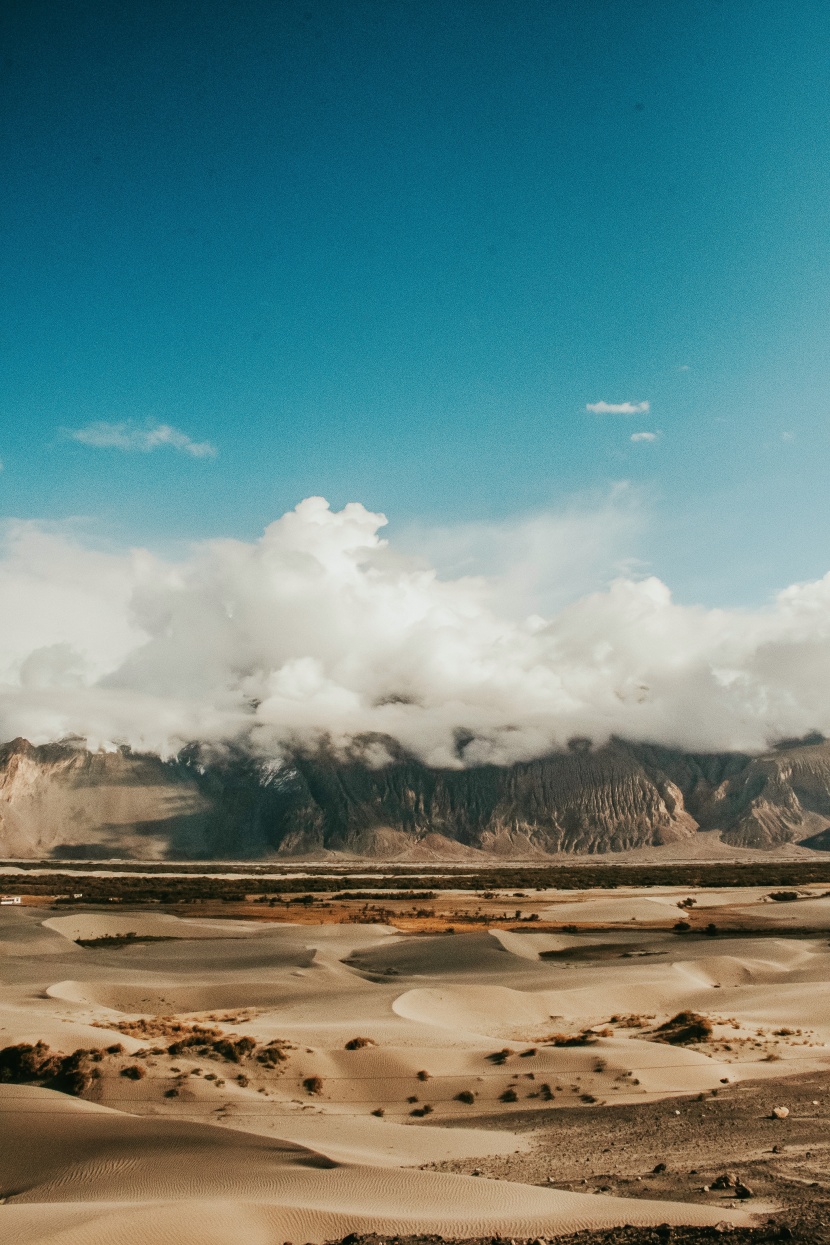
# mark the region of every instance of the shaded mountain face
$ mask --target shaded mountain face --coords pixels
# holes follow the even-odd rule
[[[378,857],[539,858],[560,852],[600,853],[678,841],[704,829],[720,829],[728,843],[765,848],[796,841],[822,850],[830,849],[830,743],[791,746],[754,758],[741,754],[690,754],[659,747],[614,741],[594,750],[588,744],[526,763],[439,771],[401,754],[383,767],[317,755],[299,756],[279,768],[233,752],[209,761],[194,746],[170,761],[125,750],[93,753],[68,743],[35,747],[21,739],[0,747],[0,857],[15,858],[247,859],[337,851]]]

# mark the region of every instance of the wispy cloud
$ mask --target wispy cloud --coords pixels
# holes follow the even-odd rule
[[[585,409],[589,412],[597,414],[616,414],[627,415],[648,413],[650,409],[650,403],[646,401],[634,403],[628,401],[620,403],[609,403],[602,400],[595,403],[587,403]]]
[[[95,448],[116,449],[128,452],[147,453],[160,448],[172,448],[195,458],[216,458],[217,448],[209,442],[196,442],[183,432],[172,425],[150,421],[142,425],[129,421],[114,423],[97,421],[78,429],[67,430],[66,435],[71,439]]]
[[[659,436],[659,433],[647,431],[641,431],[632,434],[630,440],[635,443],[640,442],[653,442],[657,440]]]

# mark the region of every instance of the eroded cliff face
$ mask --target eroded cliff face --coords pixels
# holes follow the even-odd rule
[[[745,846],[773,847],[783,842],[799,842],[822,849],[821,835],[830,825],[830,744],[800,747],[752,760],[737,783],[734,778],[715,792],[707,815],[711,821],[721,820],[726,827],[723,837],[730,842]]]
[[[435,771],[389,747],[394,760],[378,768],[357,759],[345,763],[323,755],[296,757],[289,765],[271,766],[233,752],[209,759],[193,747],[172,761],[120,751],[92,753],[73,743],[34,747],[18,739],[0,749],[0,855],[9,858],[239,859],[335,852],[399,859],[541,858],[558,853],[601,853],[676,841],[704,829],[719,828],[727,842],[766,849],[784,842],[803,842],[820,849],[830,848],[830,743],[791,747],[753,758],[740,754],[693,755],[658,747],[614,741],[597,750],[586,745],[523,764]]]
[[[772,848],[788,842],[799,842],[822,851],[830,845],[826,832],[830,826],[830,742],[822,741],[793,744],[754,758],[744,754],[686,754],[662,748],[632,745],[635,754],[652,766],[671,776],[683,793],[685,806],[703,830],[720,829],[724,840],[743,847]]]
[[[671,841],[695,832],[697,825],[685,810],[681,791],[664,775],[651,775],[623,745],[612,745],[602,749],[573,751],[510,767],[487,766],[460,770],[432,770],[414,761],[398,761],[376,770],[358,764],[340,765],[302,758],[296,763],[314,800],[324,813],[325,847],[362,851],[370,850],[379,827],[400,830],[418,840],[431,832],[487,853],[516,857],[565,852],[597,852]]]

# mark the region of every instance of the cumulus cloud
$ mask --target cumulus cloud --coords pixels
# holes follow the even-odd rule
[[[650,412],[650,402],[646,401],[634,403],[628,401],[620,403],[609,403],[602,400],[595,403],[587,403],[585,409],[589,412],[597,414],[618,414],[623,415],[644,414]]]
[[[168,447],[196,458],[212,458],[217,456],[217,450],[210,442],[195,442],[182,431],[170,425],[151,421],[141,425],[128,421],[113,423],[99,421],[91,423],[82,428],[67,430],[66,435],[71,439],[95,448],[119,449],[123,451],[148,453],[159,448]]]
[[[37,742],[77,733],[96,746],[119,741],[169,754],[189,740],[242,742],[261,756],[280,757],[286,748],[327,738],[336,748],[367,732],[393,737],[426,761],[438,765],[507,762],[539,755],[579,734],[600,741],[614,734],[701,749],[761,749],[771,738],[830,730],[830,577],[789,587],[764,609],[741,611],[678,605],[659,579],[620,574],[607,585],[565,601],[547,613],[516,614],[509,575],[443,574],[382,538],[385,518],[354,503],[335,513],[322,498],[310,498],[267,527],[259,541],[205,541],[176,563],[143,551],[105,552],[87,547],[71,533],[22,522],[8,526],[0,566],[0,739],[23,735]],[[545,530],[557,530],[553,516],[540,526],[535,558],[543,556]],[[506,525],[506,543],[522,525]],[[458,736],[468,741],[459,758]]]
[[[641,431],[632,434],[630,440],[635,443],[644,442],[648,443],[656,441],[658,438],[658,433],[647,431]]]

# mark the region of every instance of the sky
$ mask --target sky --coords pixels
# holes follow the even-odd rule
[[[830,8],[819,0],[525,0],[353,0],[56,2],[21,0],[3,6],[0,132],[4,185],[0,206],[0,513],[12,544],[7,570],[39,539],[126,566],[138,547],[168,575],[214,540],[252,549],[264,530],[307,498],[326,497],[335,515],[351,502],[388,518],[383,538],[449,583],[476,573],[501,587],[495,617],[548,616],[625,576],[633,585],[660,581],[680,609],[765,614],[789,585],[819,581],[830,569],[830,431]],[[0,643],[0,666],[16,681],[26,654]],[[41,647],[77,643],[58,628]]]

